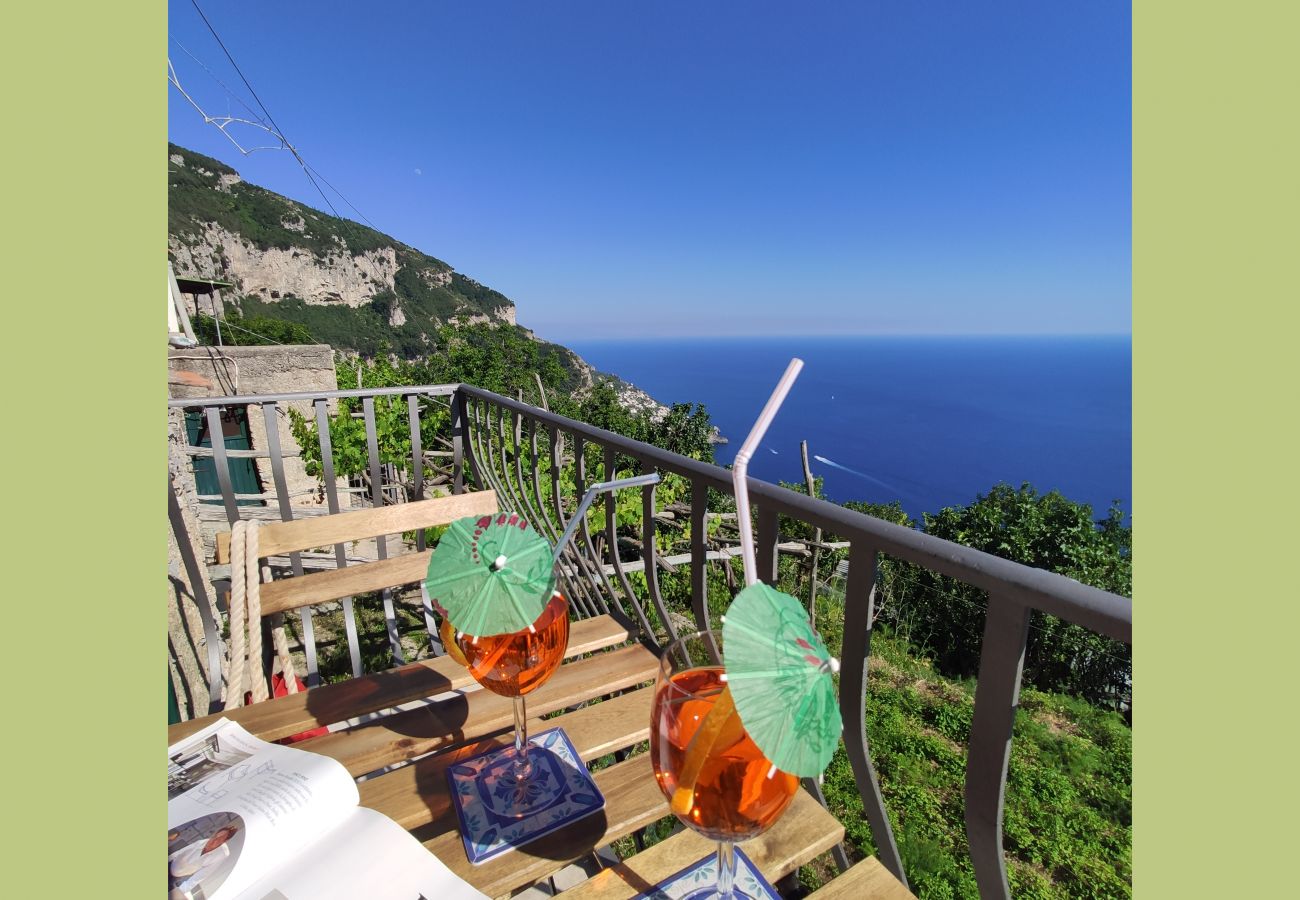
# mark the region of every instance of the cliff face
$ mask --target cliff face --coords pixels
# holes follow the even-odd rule
[[[322,259],[298,249],[259,248],[239,235],[208,222],[187,244],[173,237],[170,247],[176,269],[196,277],[235,282],[243,294],[259,296],[262,300],[277,300],[284,296],[296,296],[311,304],[341,303],[351,308],[367,304],[379,290],[393,290],[398,265],[394,248],[384,248],[351,255],[340,246],[340,253]]]
[[[178,276],[234,283],[234,291],[223,292],[223,301],[236,303],[245,315],[263,315],[299,323],[318,341],[350,354],[419,357],[429,352],[436,327],[455,319],[471,323],[490,322],[517,327],[514,303],[505,296],[457,272],[446,263],[364,225],[327,214],[243,180],[236,171],[218,160],[169,144],[169,257]],[[554,345],[578,395],[590,389],[596,379],[613,381],[623,407],[662,416],[667,410],[647,394],[615,377],[599,373],[569,349]]]
[[[237,296],[267,303],[298,300],[281,308],[286,318],[295,318],[290,308],[298,305],[367,311],[384,319],[388,327],[408,330],[410,339],[454,318],[515,324],[514,305],[508,298],[454,271],[450,265],[359,223],[331,216],[244,181],[233,169],[211,158],[169,144],[169,256],[178,275],[232,282]]]

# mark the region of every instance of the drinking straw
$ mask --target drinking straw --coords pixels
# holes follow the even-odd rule
[[[803,366],[803,360],[793,358],[738,452],[733,465],[733,479],[737,516],[740,533],[745,582],[746,586],[756,584],[758,577],[753,537],[750,517],[747,478],[748,464]]]
[[[660,476],[657,472],[632,477],[593,484],[585,493],[554,549],[553,563],[557,563],[565,546],[572,537],[594,499],[599,493],[610,492],[626,487],[652,485],[660,482]]]

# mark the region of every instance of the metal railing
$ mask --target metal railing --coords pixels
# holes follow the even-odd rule
[[[666,451],[473,386],[463,384],[169,401],[171,407],[204,408],[214,434],[219,434],[219,409],[261,407],[267,431],[267,447],[282,519],[294,516],[286,495],[276,404],[309,405],[314,411],[328,511],[338,511],[326,405],[342,397],[362,400],[372,503],[385,501],[374,404],[378,397],[407,404],[411,449],[411,500],[423,496],[426,455],[422,431],[431,410],[446,424],[450,463],[444,475],[448,490],[493,489],[501,507],[527,517],[552,539],[560,534],[588,484],[631,474],[655,472],[680,479],[690,503],[669,516],[657,494],[665,484],[641,488],[639,535],[627,536],[626,522],[638,518],[625,504],[622,534],[616,498],[602,498],[603,528],[584,521],[561,561],[559,577],[575,617],[611,614],[628,626],[647,646],[657,649],[684,629],[716,626],[709,607],[708,566],[721,555],[709,546],[710,494],[718,500],[733,493],[729,470]],[[1132,601],[1046,571],[1034,569],[752,478],[748,479],[761,579],[777,581],[781,518],[803,522],[848,542],[840,698],[846,748],[881,862],[906,885],[906,878],[871,758],[865,723],[867,669],[877,593],[877,566],[882,553],[987,591],[988,602],[968,750],[965,790],[966,832],[977,882],[983,897],[1009,897],[1002,842],[1002,819],[1008,761],[1031,614],[1035,609],[1131,644]],[[689,528],[685,594],[665,596],[660,572],[672,572],[677,585],[683,563],[667,561],[659,544],[669,544],[683,513]],[[228,519],[233,523],[242,513],[230,488],[228,462],[218,440],[213,451]],[[300,611],[310,680],[317,678],[310,609]],[[353,610],[345,604],[354,673],[360,674]],[[402,661],[390,599],[384,602],[395,662]],[[336,549],[337,565],[347,564],[342,547]],[[289,561],[296,574],[301,562]]]

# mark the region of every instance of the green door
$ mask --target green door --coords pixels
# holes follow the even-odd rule
[[[242,409],[224,409],[220,415],[226,450],[251,450],[246,412]],[[236,494],[261,494],[262,489],[252,458],[228,458],[232,488]],[[193,465],[197,490],[200,495],[221,495],[214,457],[193,457]],[[205,411],[201,410],[186,410],[187,437],[192,446],[212,447]],[[237,500],[239,506],[265,506],[265,501],[254,499]],[[201,502],[220,505],[221,499],[202,500]]]

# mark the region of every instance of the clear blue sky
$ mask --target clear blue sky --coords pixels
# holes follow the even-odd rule
[[[312,165],[379,228],[513,298],[522,324],[553,340],[653,335],[835,333],[1128,333],[1130,329],[1130,7],[1128,3],[964,2],[759,3],[755,2],[355,3],[199,0],[271,115]],[[325,205],[287,152],[260,152],[244,158],[169,86],[169,139],[227,162],[253,181],[317,207]],[[178,44],[177,40],[250,106],[257,107],[188,0],[169,0],[169,54],[186,89],[212,114],[247,114]],[[263,134],[236,132],[255,145]]]

